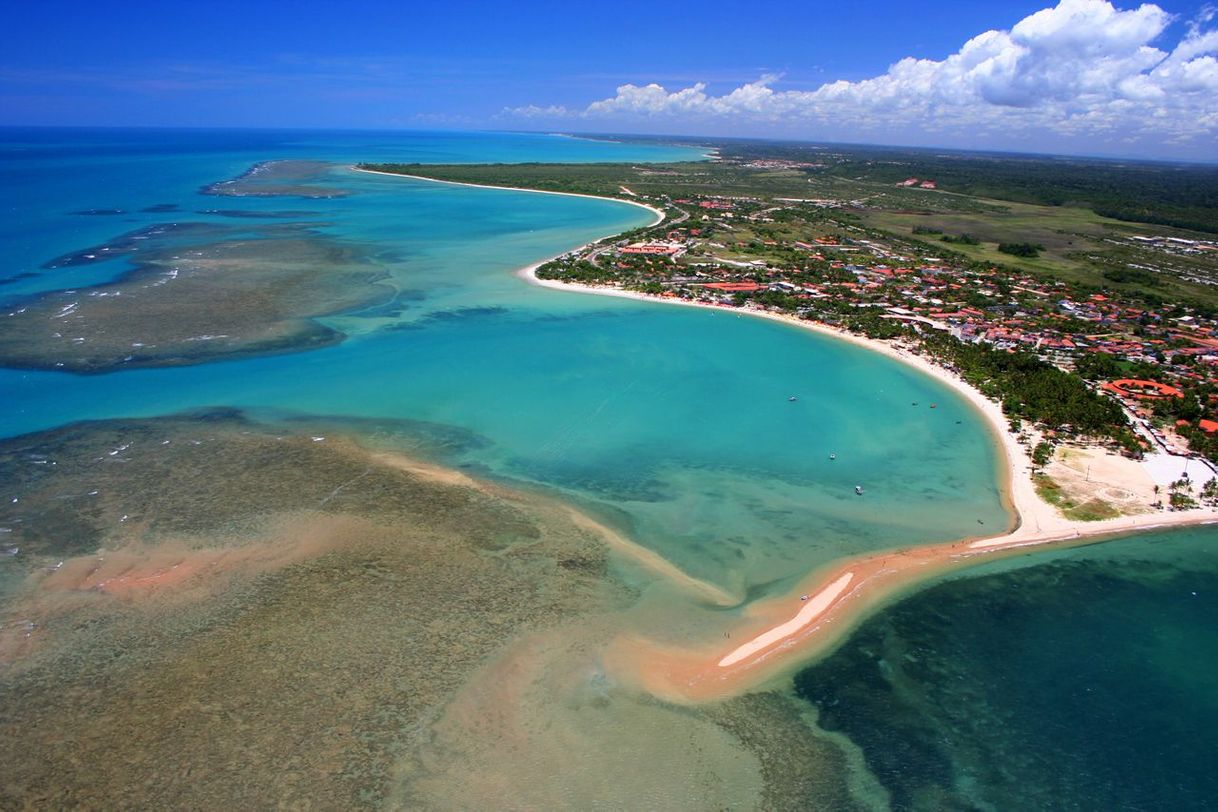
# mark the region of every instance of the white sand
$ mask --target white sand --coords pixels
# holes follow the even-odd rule
[[[399,178],[407,178],[420,181],[494,190],[523,192],[574,197],[601,200],[636,206],[647,210],[653,213],[657,219],[647,227],[660,223],[666,217],[661,210],[641,202],[579,193],[532,189],[518,187],[502,186],[443,180],[421,176],[364,169],[352,166],[348,168],[353,171]],[[622,187],[629,195],[634,193]],[[574,250],[578,250],[587,246],[582,246]]]
[[[719,667],[729,667],[797,633],[825,612],[848,587],[853,578],[853,572],[846,572],[815,595],[806,600],[800,611],[790,620],[769,630],[737,648],[719,661]]]

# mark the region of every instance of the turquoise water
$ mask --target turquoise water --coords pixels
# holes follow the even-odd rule
[[[513,276],[513,270],[596,237],[645,224],[652,215],[637,207],[598,200],[462,187],[350,172],[344,164],[356,160],[647,160],[697,157],[698,150],[626,145],[543,136],[407,136],[166,133],[109,134],[96,146],[83,134],[21,135],[4,146],[5,182],[31,191],[18,219],[39,224],[32,234],[11,221],[3,234],[12,277],[34,272],[1,288],[12,308],[34,291],[89,285],[116,277],[130,265],[123,259],[49,271],[38,269],[47,260],[159,222],[234,222],[233,218],[196,212],[238,209],[252,213],[292,212],[324,234],[371,250],[399,293],[392,305],[329,318],[349,339],[326,350],[204,365],[83,377],[50,372],[0,371],[6,402],[0,432],[11,436],[83,419],[161,414],[222,405],[283,414],[409,419],[456,427],[480,438],[443,461],[557,490],[613,521],[692,572],[739,590],[783,584],[844,553],[957,536],[1006,521],[994,480],[995,453],[977,417],[951,392],[887,359],[795,329],[727,313],[704,312],[534,288]],[[237,175],[259,160],[284,157],[335,161],[320,183],[350,193],[343,198],[222,198],[197,193],[205,184]],[[176,205],[174,212],[143,212],[160,204]],[[70,214],[90,210],[121,210],[121,214]],[[853,485],[865,484],[867,497],[855,497]]]
[[[319,431],[390,427],[393,442],[453,466],[554,492],[610,521],[688,571],[752,598],[781,589],[829,560],[873,549],[955,538],[1006,523],[996,484],[996,451],[978,417],[953,393],[887,358],[797,329],[728,312],[697,310],[529,287],[513,271],[591,239],[649,223],[647,211],[615,202],[453,186],[351,172],[354,161],[653,161],[697,158],[698,149],[629,145],[537,135],[7,130],[0,133],[0,187],[7,193],[0,225],[0,319],[42,291],[79,290],[122,277],[139,255],[48,269],[45,263],[141,229],[170,224],[306,224],[317,241],[357,247],[388,278],[393,300],[322,319],[346,338],[329,348],[187,366],[85,375],[0,369],[0,438],[85,420],[160,415],[231,406],[268,421],[302,417]],[[1218,644],[1210,627],[1218,588],[1215,531],[1198,529],[1031,557],[934,587],[876,616],[829,659],[798,676],[796,691],[818,709],[821,725],[849,736],[898,808],[1204,808],[1213,801]],[[199,189],[273,158],[327,162],[308,183],[346,193],[332,198],[206,196]],[[187,233],[172,232],[167,244],[189,250]]]
[[[796,677],[796,691],[818,708],[821,726],[848,735],[863,750],[868,766],[888,790],[897,809],[1109,810],[1212,809],[1218,801],[1218,628],[1218,531],[1206,528],[1144,535],[1080,549],[1040,554],[989,568],[928,589],[872,618],[833,656]]]

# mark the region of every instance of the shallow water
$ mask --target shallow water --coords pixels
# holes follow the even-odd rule
[[[996,451],[977,415],[946,388],[888,359],[792,327],[738,316],[528,287],[512,271],[587,241],[650,222],[650,213],[622,203],[446,185],[350,172],[352,161],[671,160],[697,157],[698,151],[521,135],[26,131],[0,132],[0,183],[23,203],[0,223],[0,310],[17,325],[48,295],[101,293],[143,263],[242,243],[231,272],[257,271],[259,296],[222,314],[228,324],[250,326],[271,312],[329,338],[192,356],[189,367],[62,372],[0,369],[0,535],[4,726],[11,801],[102,806],[119,791],[152,804],[244,804],[586,806],[596,801],[673,808],[871,804],[904,797],[868,749],[818,731],[808,704],[774,691],[697,709],[669,706],[616,685],[599,659],[604,645],[622,632],[669,639],[712,634],[734,612],[704,598],[717,591],[744,603],[781,590],[841,555],[958,537],[1007,522],[995,481]],[[179,322],[169,300],[143,299],[88,320],[82,343],[136,343]],[[402,451],[509,487],[470,492],[451,469],[440,483],[385,462],[378,449]],[[303,267],[322,284],[341,285],[352,300],[322,310],[274,288]],[[252,196],[204,193],[267,160],[294,160]],[[207,329],[205,284],[191,294],[191,333]],[[629,548],[635,542],[688,574],[675,580]],[[572,519],[572,504],[620,535],[608,540],[591,519]],[[43,367],[64,361],[64,351],[40,345]],[[285,228],[308,242],[280,252]],[[369,282],[388,295],[358,293]]]
[[[393,788],[398,759],[425,743],[430,725],[469,674],[515,633],[534,633],[583,614],[613,611],[629,596],[605,576],[605,545],[545,505],[514,494],[479,489],[406,471],[341,438],[285,434],[226,413],[207,417],[89,424],[4,446],[0,459],[7,483],[21,485],[23,498],[0,516],[24,551],[4,564],[26,570],[24,582],[8,583],[0,615],[0,758],[5,767],[0,806],[101,807],[364,806],[384,804]],[[76,520],[69,544],[60,519],[65,513]]]
[[[995,452],[976,415],[958,398],[933,381],[859,349],[780,325],[740,317],[534,288],[513,277],[512,270],[592,238],[647,222],[651,215],[637,207],[588,199],[475,189],[364,174],[323,162],[290,180],[347,191],[342,199],[225,197],[251,212],[309,211],[317,241],[335,240],[396,291],[390,301],[312,318],[312,325],[344,336],[327,348],[177,369],[137,370],[96,377],[0,370],[0,386],[14,407],[0,415],[0,432],[9,436],[88,418],[152,416],[219,405],[263,412],[412,420],[458,427],[484,441],[442,461],[561,491],[694,574],[740,593],[790,580],[842,554],[961,535],[1006,521],[994,480]],[[39,241],[38,265],[154,223],[214,221],[223,226],[210,243],[180,225],[120,258],[51,269],[2,289],[11,312],[34,307],[26,296],[38,289],[104,284],[141,260],[142,252],[205,251],[221,241],[232,220],[141,211],[175,201],[183,211],[200,210],[202,182],[174,185],[189,166],[194,180],[238,177],[257,158],[352,159],[366,147],[369,159],[429,159],[442,137],[341,137],[288,143],[260,135],[238,149],[225,134],[207,149],[203,135],[188,135],[170,175],[151,189],[150,176],[171,161],[173,137],[144,134],[128,143],[103,144],[91,159],[83,143],[46,143],[33,153],[10,143],[4,154],[10,177],[50,179],[39,191],[47,220],[60,226]],[[635,160],[697,154],[560,138],[457,138],[445,148],[470,156]],[[106,184],[64,189],[62,173],[66,162],[89,166],[86,176],[110,173]],[[173,323],[173,314],[151,309],[153,319],[132,319],[122,337],[130,343],[153,344],[142,325]],[[247,228],[246,244],[274,274],[275,241]],[[123,209],[124,215],[84,217],[65,213],[106,207]],[[315,331],[302,331],[301,349],[317,346]],[[61,193],[54,216],[47,209],[54,189]],[[262,311],[247,307],[227,323]],[[293,226],[279,219],[266,233]]]

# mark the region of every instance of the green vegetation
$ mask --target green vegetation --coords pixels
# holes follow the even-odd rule
[[[924,338],[923,345],[929,353],[950,367],[985,394],[999,401],[1006,415],[1040,424],[1056,431],[1075,433],[1114,440],[1132,450],[1138,447],[1117,404],[1091,390],[1078,376],[1063,371],[1027,353],[1010,353],[997,350],[987,345],[965,343],[939,333],[931,333]]]
[[[1169,487],[1169,505],[1174,510],[1185,510],[1197,507],[1198,503],[1195,497],[1192,483],[1187,479],[1182,478],[1171,483]]]
[[[1044,246],[1036,243],[1020,242],[1015,243],[999,243],[997,250],[1002,253],[1017,257],[1032,258],[1039,256],[1040,252],[1044,250]]]
[[[1033,465],[1037,468],[1042,468],[1051,461],[1054,453],[1054,448],[1049,442],[1041,441],[1035,447],[1032,454],[1032,459]]]
[[[542,279],[561,279],[565,281],[588,284],[606,281],[608,275],[603,269],[593,263],[582,259],[564,258],[546,263],[539,267],[537,271],[537,276]]]
[[[815,155],[824,163],[823,174],[894,185],[911,176],[935,180],[939,189],[975,197],[1059,207],[1085,207],[1112,219],[1218,233],[1218,167],[1211,166],[1032,156],[997,155],[867,147],[837,147],[819,148],[788,145],[782,154],[793,159]],[[759,146],[730,149],[723,154],[748,154]]]
[[[1117,517],[1121,513],[1113,506],[1097,497],[1080,503],[1068,497],[1062,490],[1059,484],[1045,474],[1035,474],[1033,478],[1037,493],[1044,501],[1057,507],[1065,518],[1077,521],[1100,521]]]

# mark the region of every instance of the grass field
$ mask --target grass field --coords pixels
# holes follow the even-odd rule
[[[1095,498],[1079,503],[1067,497],[1056,482],[1044,474],[1039,474],[1034,477],[1037,494],[1045,501],[1057,507],[1065,518],[1076,521],[1099,521],[1117,517],[1121,514],[1111,504]]]
[[[1130,223],[1101,216],[1087,208],[1068,206],[1047,206],[995,201],[980,201],[993,207],[980,213],[880,210],[858,212],[860,219],[870,227],[942,246],[977,261],[998,264],[1073,283],[1113,289],[1148,300],[1185,301],[1191,300],[1218,307],[1218,289],[1213,285],[1184,278],[1188,277],[1218,281],[1218,259],[1171,256],[1156,249],[1133,246],[1124,240],[1133,235],[1163,235],[1195,238],[1202,235],[1161,226]],[[1037,258],[1022,258],[999,252],[998,244],[1004,242],[1028,242],[1045,246]],[[940,234],[913,235],[914,227],[941,230],[945,236],[970,235],[981,241],[979,245],[942,242]],[[1137,280],[1125,281],[1106,277],[1104,273],[1132,268],[1153,268],[1157,270],[1137,274]]]

